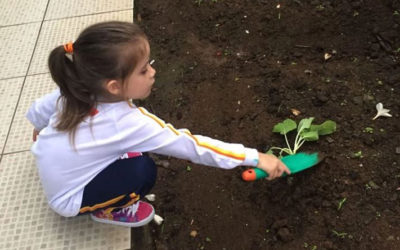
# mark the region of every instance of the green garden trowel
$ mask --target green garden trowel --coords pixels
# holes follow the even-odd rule
[[[302,171],[316,165],[325,158],[318,153],[307,153],[301,152],[303,153],[298,153],[293,155],[289,155],[282,158],[281,157],[281,161],[288,167],[292,174]],[[254,168],[246,170],[242,173],[242,179],[246,181],[253,181],[259,179],[268,177],[268,173],[258,168]],[[287,175],[284,172],[283,176]]]

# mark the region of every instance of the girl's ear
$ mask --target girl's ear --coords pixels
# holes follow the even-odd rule
[[[114,80],[108,80],[105,85],[106,90],[111,94],[115,96],[118,96],[122,94],[122,83],[121,85],[120,81]]]

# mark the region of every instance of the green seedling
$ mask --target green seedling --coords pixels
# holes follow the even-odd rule
[[[353,153],[353,157],[356,158],[360,158],[360,159],[364,157],[361,150],[360,151]]]
[[[338,207],[337,209],[340,210],[345,202],[346,202],[347,198],[344,198],[339,202]]]
[[[374,128],[370,127],[367,127],[363,129],[363,132],[373,134],[374,132]]]
[[[284,153],[291,155],[295,154],[306,141],[317,141],[320,135],[327,135],[333,133],[336,129],[336,124],[334,121],[328,120],[323,123],[319,125],[313,125],[312,123],[314,119],[313,117],[307,118],[301,120],[298,125],[295,121],[291,119],[287,119],[282,122],[275,125],[272,132],[279,133],[284,136],[287,148],[271,147],[268,152],[273,154],[273,150],[279,150],[279,157]],[[297,135],[296,135],[293,147],[292,148],[287,138],[287,134],[297,128]]]
[[[343,232],[338,232],[334,230],[331,231],[335,234],[334,235],[340,238],[345,238],[347,235],[347,233]]]
[[[192,167],[188,165],[186,168],[186,169],[189,173],[192,169]]]

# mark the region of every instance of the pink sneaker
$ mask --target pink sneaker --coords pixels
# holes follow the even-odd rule
[[[148,224],[153,218],[155,213],[154,209],[152,205],[146,202],[139,201],[134,204],[128,207],[109,212],[105,209],[100,210],[95,212],[91,214],[91,218],[95,221],[105,223],[117,225],[129,227],[139,227]]]

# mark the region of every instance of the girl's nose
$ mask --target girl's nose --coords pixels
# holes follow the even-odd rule
[[[152,71],[153,71],[152,77],[154,77],[156,73],[156,70],[151,66],[150,66]]]

